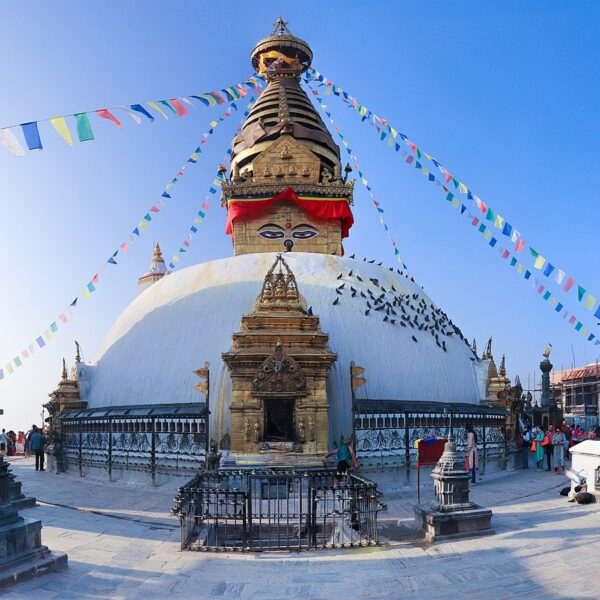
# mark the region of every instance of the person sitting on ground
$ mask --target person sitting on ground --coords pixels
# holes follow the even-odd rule
[[[360,467],[356,458],[352,443],[351,438],[346,438],[342,435],[340,439],[340,443],[337,449],[332,450],[324,455],[323,459],[327,459],[336,453],[338,462],[334,485],[341,481],[347,474],[348,467],[354,466],[355,470],[359,471]]]

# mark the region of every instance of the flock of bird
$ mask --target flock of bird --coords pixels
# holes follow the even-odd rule
[[[427,334],[433,337],[437,346],[447,353],[446,337],[457,336],[470,348],[469,344],[459,327],[455,325],[441,308],[437,308],[417,292],[411,293],[400,293],[392,283],[388,288],[383,286],[377,278],[366,278],[361,276],[355,268],[346,273],[342,272],[336,278],[342,282],[335,288],[336,296],[331,305],[338,306],[341,299],[345,297],[353,298],[364,303],[364,316],[378,316],[384,322],[392,326],[401,327],[411,331],[411,338],[414,343],[418,343],[420,335]],[[397,274],[406,278],[414,283],[414,279],[397,268]],[[364,257],[364,261],[374,265],[376,260],[368,260]],[[394,272],[394,268],[388,267],[389,271]],[[475,353],[472,362],[477,359]],[[312,306],[308,313],[312,314]],[[355,255],[348,257],[354,259]],[[376,266],[382,266],[381,262]]]

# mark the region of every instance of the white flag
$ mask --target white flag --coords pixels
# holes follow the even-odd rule
[[[118,106],[118,108],[129,114],[134,121],[138,126],[141,122],[141,117],[138,115],[132,110],[124,106]]]
[[[6,148],[11,155],[16,156],[24,156],[26,155],[25,151],[11,130],[7,128],[3,128],[5,129],[0,129],[0,144]]]
[[[559,285],[562,284],[563,281],[566,275],[566,273],[560,269],[557,269],[556,275],[555,276],[555,280]]]

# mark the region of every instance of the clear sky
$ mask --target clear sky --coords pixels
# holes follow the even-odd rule
[[[188,2],[173,0],[169,2],[52,2],[2,3],[0,126],[112,106],[187,95],[231,85],[251,75],[249,53],[256,41],[271,32],[272,23],[281,12],[293,33],[309,41],[314,53],[314,66],[435,156],[522,232],[528,243],[600,296],[600,270],[597,257],[598,197],[596,178],[600,165],[600,86],[595,61],[600,52],[599,3],[538,1],[342,2]],[[67,146],[47,123],[39,126],[46,149],[14,159],[0,147],[0,258],[0,367],[33,341],[62,312],[140,220],[191,153],[218,110],[197,107],[186,117],[136,125],[124,115],[122,129],[92,116],[96,140]],[[327,101],[383,206],[387,222],[412,272],[428,293],[481,348],[492,334],[496,359],[506,352],[509,375],[531,383],[546,343],[552,342],[555,368],[598,359],[598,347],[584,343],[444,200],[441,192],[377,139],[373,131],[332,96]],[[89,361],[111,325],[136,294],[136,279],[147,267],[155,239],[169,257],[180,247],[240,117],[235,117],[212,136],[203,155],[173,190],[173,200],[164,208],[132,251],[125,256],[51,343],[0,384],[1,427],[20,429],[40,420],[41,405],[59,380],[62,356],[72,362],[75,338]],[[345,251],[395,264],[392,250],[365,191],[358,184],[354,210],[356,221]],[[231,254],[224,210],[214,200],[180,268]],[[600,333],[600,328],[570,292],[566,303]]]

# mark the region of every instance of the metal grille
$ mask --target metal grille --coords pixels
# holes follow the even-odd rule
[[[180,489],[172,511],[181,521],[181,548],[189,550],[238,550],[245,551],[296,550],[373,545],[377,543],[377,512],[381,509],[375,483],[352,474],[337,483],[331,471],[256,470],[250,471],[223,470],[218,472],[202,472]]]
[[[62,451],[67,464],[78,469],[81,475],[86,467],[105,468],[111,478],[113,469],[148,472],[154,481],[156,475],[161,473],[190,474],[205,466],[206,448],[206,421],[204,417],[191,417],[180,416],[172,418],[130,417],[116,417],[65,419],[61,422]]]

